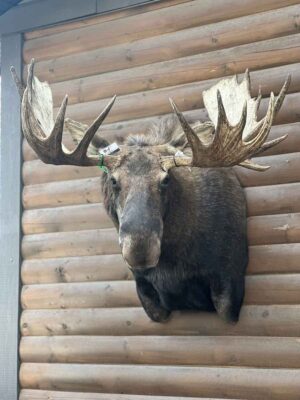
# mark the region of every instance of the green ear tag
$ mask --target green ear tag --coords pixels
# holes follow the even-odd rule
[[[99,166],[98,164],[99,169],[106,173],[108,173],[109,172],[107,167],[103,165],[104,159],[104,155],[100,153],[99,156]]]

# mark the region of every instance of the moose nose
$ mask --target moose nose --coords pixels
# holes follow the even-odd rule
[[[152,234],[146,238],[142,237],[139,235],[125,235],[121,241],[122,254],[124,259],[128,264],[132,268],[148,268],[155,267],[158,262],[160,254],[160,240],[156,234]]]

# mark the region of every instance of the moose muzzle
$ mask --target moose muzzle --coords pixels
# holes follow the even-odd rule
[[[163,230],[163,225],[161,216],[159,211],[159,207],[156,207],[153,201],[151,203],[148,194],[139,194],[134,196],[129,200],[126,203],[120,219],[119,240],[123,257],[130,267],[134,269],[143,269],[155,267],[158,263],[161,251],[161,241]]]

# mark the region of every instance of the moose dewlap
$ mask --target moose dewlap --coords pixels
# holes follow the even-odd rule
[[[142,135],[131,136],[114,154],[99,154],[99,150],[109,144],[103,139],[93,137],[114,104],[115,96],[90,127],[74,121],[65,121],[67,102],[65,98],[54,122],[52,95],[49,85],[38,81],[33,72],[35,63],[31,62],[28,73],[27,88],[23,87],[13,70],[14,77],[22,99],[22,129],[30,145],[44,162],[59,165],[99,166],[106,171],[101,181],[105,207],[119,234],[119,242],[124,259],[133,273],[139,298],[146,312],[151,319],[158,322],[166,320],[172,311],[189,309],[215,311],[225,320],[231,322],[237,322],[244,295],[244,278],[248,260],[248,248],[246,228],[246,204],[243,189],[231,166],[237,165],[259,171],[264,171],[269,167],[254,164],[250,158],[282,141],[285,136],[266,142],[273,121],[283,102],[290,80],[286,80],[277,99],[271,92],[268,109],[264,118],[258,121],[257,114],[261,96],[253,99],[250,94],[250,80],[247,71],[243,81],[239,84],[236,77],[224,79],[203,94],[204,103],[211,121],[190,125],[171,99],[171,104],[176,115],[172,118],[163,120]],[[61,144],[64,125],[69,130],[78,147],[71,152]]]

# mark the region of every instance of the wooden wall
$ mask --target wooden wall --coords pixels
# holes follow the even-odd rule
[[[161,396],[262,400],[297,400],[300,391],[300,4],[293,0],[166,0],[161,2],[26,34],[24,46],[24,63],[36,58],[36,75],[51,82],[56,108],[66,92],[70,96],[69,117],[89,123],[113,94],[118,93],[119,97],[102,131],[110,139],[119,139],[130,132],[143,131],[152,121],[170,112],[168,97],[172,96],[182,110],[195,119],[207,117],[200,93],[221,78],[250,69],[254,92],[261,86],[263,97],[261,108],[265,112],[270,91],[278,92],[288,73],[292,74],[292,83],[282,109],[271,132],[272,139],[289,132],[288,139],[259,158],[262,163],[273,167],[265,173],[237,170],[246,190],[249,219],[250,262],[248,270],[246,296],[239,323],[234,326],[223,323],[217,316],[203,313],[175,313],[170,322],[159,324],[150,321],[140,306],[129,271],[122,261],[115,231],[101,204],[99,169],[95,168],[59,167],[43,165],[24,142],[23,240],[21,340],[20,355],[22,363],[20,372],[21,400],[64,399],[146,399],[148,395]]]

